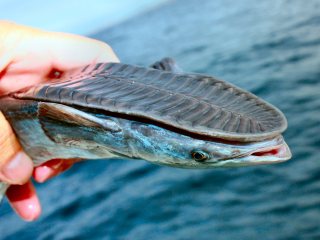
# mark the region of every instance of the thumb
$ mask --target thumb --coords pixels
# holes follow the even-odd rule
[[[1,112],[0,113],[0,179],[1,179],[11,184],[22,184],[26,182],[30,177],[32,173],[33,167],[32,161],[30,159],[23,151],[11,127]]]

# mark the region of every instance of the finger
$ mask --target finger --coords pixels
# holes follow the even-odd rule
[[[33,165],[31,160],[21,149],[21,147],[14,134],[9,124],[4,117],[0,111],[0,127],[1,131],[0,138],[0,179],[7,182],[11,184],[22,184],[26,182],[30,177],[33,169]]]
[[[3,48],[0,44],[0,94],[15,91],[26,86],[34,85],[42,81],[51,79],[53,70],[57,70],[60,75],[65,71],[70,69],[100,62],[119,62],[118,58],[110,46],[103,42],[93,39],[81,36],[65,33],[48,32],[12,23],[2,23],[2,25],[7,25],[8,33],[6,39],[7,44]]]
[[[33,172],[33,178],[38,182],[42,183],[49,179],[58,175],[62,172],[72,167],[72,166],[76,160],[68,160],[54,159],[56,160],[52,160],[45,163],[40,166],[36,167]]]
[[[85,37],[64,33],[49,33],[44,36],[44,42],[43,46],[49,49],[52,57],[53,67],[62,70],[64,70],[89,64],[92,64],[100,62],[119,62],[118,58],[110,46],[103,42]],[[50,45],[50,48],[46,47]]]
[[[0,179],[10,184],[20,184],[20,185],[24,183],[31,177],[33,169],[33,165],[31,160],[30,159],[24,152],[20,151],[12,158],[0,167]]]
[[[30,180],[29,182],[23,185],[11,185],[7,191],[7,197],[9,201],[10,204],[17,214],[23,219],[27,221],[32,221],[36,219],[40,216],[41,212],[41,206],[34,187]]]

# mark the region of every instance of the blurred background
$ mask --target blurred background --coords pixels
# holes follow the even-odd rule
[[[59,31],[87,35],[107,28],[120,23],[128,19],[158,7],[162,4],[169,1],[167,0],[142,0],[138,1],[126,0],[119,0],[115,1],[109,0],[93,0],[89,2],[85,0],[70,0],[66,1],[62,0],[50,0],[45,2],[38,0],[21,1],[19,0],[0,0],[0,9],[2,10],[0,14],[1,19],[6,19],[14,21],[18,23],[36,27],[52,31]]]
[[[128,0],[108,1],[76,1],[0,0],[0,18],[50,30],[71,32],[90,36],[109,43],[123,62],[146,66],[165,56],[172,56],[186,71],[210,74],[228,81],[252,92],[280,108],[288,118],[289,127],[284,136],[292,151],[294,158],[282,164],[232,169],[188,170],[158,166],[142,161],[113,160],[84,162],[78,164],[61,176],[37,187],[43,206],[43,213],[38,221],[31,223],[22,222],[12,211],[6,201],[0,208],[0,239],[320,239],[320,85],[320,1],[280,0],[267,1],[247,0],[210,0],[132,1]]]

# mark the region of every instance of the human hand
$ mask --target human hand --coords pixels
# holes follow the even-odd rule
[[[119,62],[118,58],[107,44],[96,40],[70,34],[48,32],[19,25],[4,21],[0,21],[0,95],[17,90],[24,87],[53,79],[58,77],[66,70],[93,63],[104,62]],[[10,127],[0,112],[1,133],[0,142],[1,151],[0,154],[0,179],[11,184],[12,184],[7,191],[7,197],[12,207],[17,213],[21,217],[25,220],[30,221],[35,220],[41,214],[41,207],[33,185],[30,180],[31,174],[37,182],[43,182],[48,179],[71,167],[74,161],[63,161],[58,159],[52,160],[34,169],[31,160],[22,150],[14,136]],[[8,145],[12,152],[3,149],[4,144]]]

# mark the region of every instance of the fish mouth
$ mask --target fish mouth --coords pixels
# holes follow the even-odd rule
[[[265,164],[271,164],[283,162],[289,160],[292,156],[291,152],[287,144],[283,141],[282,143],[274,146],[263,147],[249,152],[245,154],[236,156],[231,159],[227,159],[221,160],[217,162],[216,163],[217,166],[226,167],[232,167],[249,166]]]
[[[239,144],[238,145],[234,144],[233,148],[235,149],[234,154],[218,159],[214,159],[204,162],[203,164],[210,168],[211,167],[237,167],[257,165],[266,164],[270,164],[283,162],[290,159],[292,156],[291,152],[288,146],[284,140],[282,136],[278,136],[272,139],[254,143],[244,144],[243,145]]]
[[[289,148],[287,144],[285,143],[282,144],[277,146],[272,147],[268,147],[255,151],[250,154],[251,156],[262,157],[272,157],[283,158],[287,158],[285,159],[291,158],[291,153]]]

